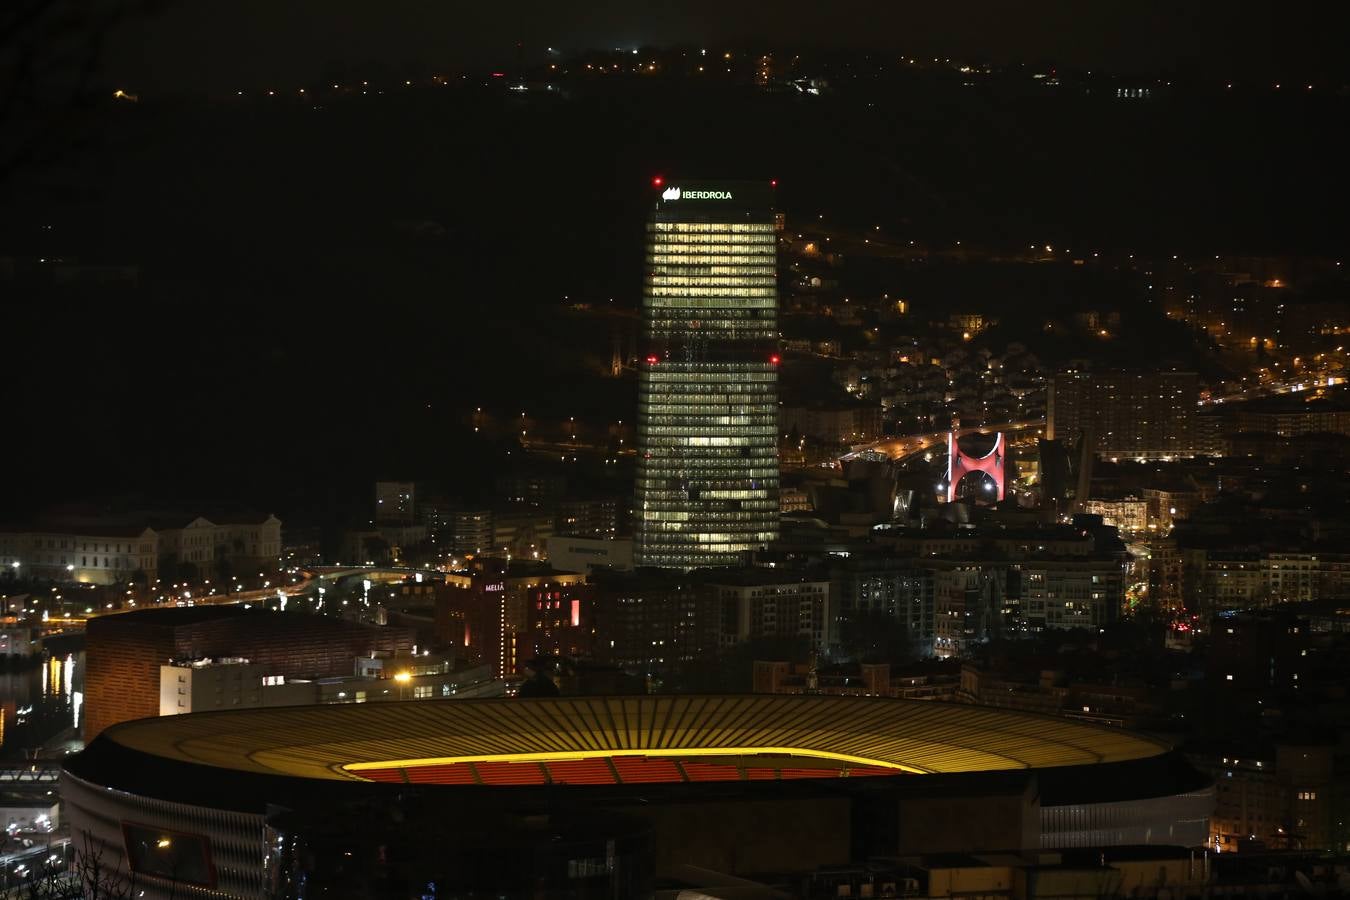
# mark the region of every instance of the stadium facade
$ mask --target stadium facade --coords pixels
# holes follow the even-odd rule
[[[61,787],[74,837],[134,873],[147,898],[245,897],[249,898],[457,896],[490,889],[493,896],[647,897],[656,884],[691,866],[741,877],[773,872],[784,878],[871,859],[915,853],[1153,844],[1199,847],[1206,843],[1214,788],[1165,745],[1127,732],[1007,710],[919,701],[819,696],[738,695],[440,701],[242,710],[141,720],[112,726],[67,764]]]

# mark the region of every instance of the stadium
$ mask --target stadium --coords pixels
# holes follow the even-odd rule
[[[73,833],[134,874],[146,897],[460,896],[491,889],[493,896],[643,897],[690,865],[736,876],[782,875],[919,852],[1108,846],[1149,843],[1196,846],[1206,842],[1214,789],[1163,743],[1119,730],[1003,709],[890,699],[778,695],[658,696],[396,702],[244,710],[139,720],[111,727],[68,763],[61,787]]]

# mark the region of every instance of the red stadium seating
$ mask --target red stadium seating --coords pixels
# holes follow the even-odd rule
[[[674,762],[668,759],[620,756],[612,759],[621,781],[626,784],[645,783],[679,782],[684,780]]]
[[[606,759],[602,758],[591,758],[580,760],[551,762],[546,764],[551,780],[559,784],[616,784],[615,776]]]
[[[545,783],[545,776],[541,765],[537,763],[481,762],[473,764],[482,783],[493,785],[525,785]]]
[[[420,766],[405,768],[409,782],[420,784],[472,784],[476,783],[471,765],[466,763]]]
[[[742,779],[742,774],[739,768],[734,765],[684,762],[682,766],[690,782],[730,781]]]

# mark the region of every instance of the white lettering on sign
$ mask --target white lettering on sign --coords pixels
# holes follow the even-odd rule
[[[669,187],[662,192],[662,200],[734,200],[732,193],[728,191],[708,190],[684,190],[679,187]]]

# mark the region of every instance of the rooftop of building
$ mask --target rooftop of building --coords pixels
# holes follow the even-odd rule
[[[954,852],[934,853],[915,858],[916,866],[928,869],[982,868],[988,867],[992,864],[980,856],[970,854]]]
[[[167,607],[140,609],[97,616],[89,620],[90,629],[96,633],[104,624],[112,624],[118,627],[131,627],[142,626],[176,628],[217,621],[249,619],[262,626],[278,627],[283,623],[290,625],[303,622],[307,628],[348,628],[357,623],[335,617],[295,611],[281,611],[273,607],[249,607],[236,604],[220,604],[188,607]],[[381,628],[376,625],[364,625],[368,628]]]
[[[829,581],[829,575],[823,571],[798,568],[757,566],[742,568],[727,567],[722,569],[704,570],[696,573],[710,584],[716,585],[746,587],[825,582]]]
[[[579,573],[554,568],[549,562],[515,558],[504,560],[493,557],[483,557],[475,561],[468,572],[484,578],[503,577],[510,579],[547,577],[554,576],[576,577]]]
[[[176,658],[168,660],[166,664],[173,667],[199,669],[226,666],[236,666],[249,665],[250,661],[247,657],[194,657]]]
[[[36,523],[20,523],[0,524],[0,533],[21,534],[56,534],[89,537],[134,538],[141,536],[150,526],[143,524],[136,525],[130,524],[87,522],[80,523],[44,521]]]
[[[1196,850],[1187,847],[1171,845],[1122,845],[1118,846],[1079,850],[1060,850],[1066,859],[1081,854],[1098,855],[1108,863],[1162,860],[1177,860],[1193,858],[1196,854]]]
[[[269,613],[264,609],[248,609],[238,605],[208,605],[204,606],[149,608],[114,613],[92,618],[89,623],[94,626],[106,622],[114,622],[120,626],[142,625],[168,627],[178,627],[225,619],[235,619],[250,615],[260,616]]]
[[[540,764],[590,760],[691,758],[712,763],[723,758],[766,755],[792,758],[797,766],[852,766],[896,774],[966,773],[1079,766],[1146,759],[1166,753],[1166,746],[1145,737],[1061,719],[999,709],[871,698],[766,695],[656,696],[450,701],[242,710],[126,722],[105,731],[105,739],[149,758],[259,774],[342,781],[382,780],[392,771],[402,780],[464,763],[515,766],[520,778],[537,775]]]
[[[465,815],[490,815],[506,806],[543,803],[569,810],[704,799],[731,802],[787,797],[836,801],[859,793],[884,797],[1039,797],[1046,806],[1171,796],[1201,789],[1210,783],[1176,752],[1129,733],[1024,713],[927,702],[821,697],[651,696],[397,702],[204,713],[127,723],[107,730],[64,764],[68,775],[87,784],[175,802],[257,814],[275,805],[322,811],[356,801],[386,804],[422,795],[428,803],[454,802]],[[903,769],[801,754],[808,741],[844,757],[861,742],[914,759],[928,753],[954,770],[913,777]],[[916,715],[901,729],[887,716],[871,716],[868,709],[908,706]],[[493,743],[478,762],[457,754],[466,742]],[[349,761],[365,758],[373,768],[353,769]],[[534,758],[503,754],[521,749]]]
[[[1015,524],[1005,525],[994,522],[958,526],[943,520],[938,520],[926,527],[899,525],[890,525],[878,532],[888,538],[942,540],[960,539],[971,540],[1028,540],[1051,541],[1081,541],[1090,538],[1089,528],[1083,525],[1057,523],[1038,525]]]
[[[1103,367],[1087,369],[1071,368],[1053,372],[1051,377],[1057,377],[1077,375],[1084,376],[1108,376],[1112,377],[1123,376],[1135,376],[1182,375],[1197,376],[1196,372],[1176,367],[1164,371],[1151,367],[1128,368],[1124,367],[1110,368]]]
[[[0,531],[5,532],[67,534],[81,536],[138,537],[148,529],[158,531],[182,529],[200,518],[214,525],[260,525],[273,518],[273,514],[244,509],[213,509],[194,512],[166,510],[137,510],[105,509],[88,506],[69,506],[51,510],[26,523],[12,523],[0,525]]]
[[[1230,414],[1243,413],[1314,413],[1350,411],[1350,391],[1337,388],[1333,388],[1316,395],[1300,392],[1253,399],[1240,402],[1222,404],[1217,410]]]
[[[959,677],[964,661],[957,659],[945,659],[934,658],[916,660],[900,664],[851,662],[839,663],[818,666],[817,673],[823,677],[860,675],[865,667],[886,666],[892,678],[909,678],[927,676],[945,676]],[[809,663],[788,663],[800,673],[809,669]]]

